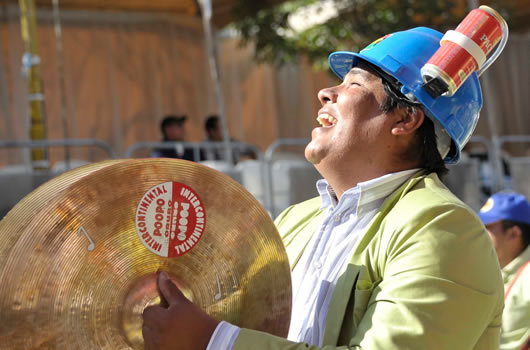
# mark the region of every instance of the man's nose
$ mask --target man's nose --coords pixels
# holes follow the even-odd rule
[[[319,91],[318,94],[318,98],[320,101],[323,106],[327,103],[335,103],[337,99],[337,93],[335,87],[328,87],[330,88],[325,88]]]

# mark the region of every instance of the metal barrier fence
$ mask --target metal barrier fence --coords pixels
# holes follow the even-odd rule
[[[21,199],[40,185],[54,177],[60,173],[80,165],[79,161],[67,159],[59,168],[47,169],[47,163],[43,170],[38,170],[34,169],[28,164],[17,165],[0,168],[0,187],[2,190],[2,196],[0,202],[0,219]],[[0,140],[0,149],[21,148],[23,149],[61,147],[95,147],[101,149],[106,152],[108,158],[115,158],[115,155],[110,146],[102,141],[94,139],[71,139],[67,140],[20,141]]]
[[[206,164],[226,173],[244,185],[264,206],[274,217],[288,205],[313,195],[314,184],[308,185],[315,177],[316,172],[310,163],[302,160],[298,161],[275,159],[280,148],[286,146],[305,146],[311,141],[306,138],[277,139],[262,153],[256,146],[236,141],[231,142],[232,150],[246,151],[251,150],[257,160],[251,164],[229,165],[221,163],[219,168],[214,164]],[[492,186],[492,191],[499,190],[492,185],[498,182],[502,184],[500,190],[508,189],[513,185],[513,189],[530,197],[530,157],[505,157],[512,172],[512,183],[506,183],[502,177],[502,172],[495,170],[495,156],[501,155],[502,147],[508,143],[530,143],[530,135],[508,135],[499,138],[495,144],[483,136],[472,136],[470,142],[479,143],[485,146],[488,159],[479,163],[464,160],[453,169],[454,177],[461,178],[460,182],[452,180],[453,185],[449,185],[453,190],[458,195],[474,209],[483,201],[483,197],[476,198],[477,192],[467,187],[477,187],[484,183]],[[110,159],[117,156],[106,142],[94,139],[70,139],[68,140],[21,141],[0,140],[0,149],[11,148],[84,147],[95,147],[104,150]],[[224,150],[224,143],[220,142],[139,142],[128,148],[124,153],[124,158],[132,158],[139,150],[168,149],[183,147],[192,149],[194,157],[197,161],[201,161],[201,152],[208,150]],[[46,177],[40,171],[30,183],[35,187],[44,181]],[[10,173],[0,171],[0,176],[13,178],[22,171],[21,167]],[[493,171],[484,176],[483,166]],[[66,171],[71,167],[67,160]],[[258,180],[251,178],[260,176]],[[479,170],[477,179],[477,165]]]
[[[209,149],[218,150],[224,150],[224,143],[220,142],[203,142],[199,143],[183,142],[139,142],[129,147],[124,154],[124,158],[132,158],[139,152],[143,150],[166,149],[174,149],[178,148],[192,150],[193,160],[199,162],[223,172],[242,184],[249,192],[253,194],[268,211],[275,217],[279,212],[279,209],[283,209],[286,204],[295,204],[289,203],[290,193],[290,189],[285,184],[285,182],[279,181],[285,187],[275,193],[275,190],[279,187],[274,185],[272,172],[275,165],[273,159],[275,153],[280,147],[292,145],[299,146],[304,146],[311,140],[307,139],[281,139],[272,143],[268,148],[264,154],[255,146],[236,141],[231,142],[232,149],[241,152],[251,150],[256,157],[257,163],[251,164],[239,163],[235,166],[231,167],[225,163],[221,164],[217,164],[206,159],[202,152]],[[292,164],[280,167],[276,170],[283,171],[287,178]],[[259,180],[249,178],[249,176],[255,177],[259,176]],[[304,163],[310,165],[305,160]],[[315,188],[313,183],[311,188]],[[283,200],[279,200],[275,195]],[[278,205],[282,202],[284,205]]]
[[[238,141],[230,141],[232,155],[232,159],[236,165],[227,161],[223,160],[226,156],[225,144],[221,142],[204,141],[199,143],[183,142],[139,142],[129,147],[124,154],[124,158],[131,158],[141,151],[149,150],[148,151],[164,149],[171,150],[182,150],[187,149],[192,151],[193,159],[189,159],[215,169],[224,173],[241,184],[268,210],[268,201],[264,198],[268,197],[266,178],[263,174],[267,173],[266,167],[263,158],[263,154],[256,146]],[[251,162],[241,162],[240,160],[250,155],[255,159],[255,163]],[[213,154],[208,152],[213,150]]]
[[[473,209],[473,210],[478,211],[485,200],[484,196],[481,195],[480,180],[480,161],[477,159],[472,158],[468,159],[462,159],[459,163],[452,165],[448,165],[449,173],[442,178],[443,183],[459,198]]]
[[[0,148],[37,148],[60,147],[68,148],[69,147],[75,147],[94,146],[103,149],[108,154],[110,158],[115,158],[115,154],[112,149],[110,145],[100,140],[94,139],[69,139],[65,140],[53,140],[31,141],[0,140]]]
[[[475,136],[471,136],[469,140],[469,143],[478,143],[483,144],[486,148],[488,156],[488,159],[492,159],[494,153],[493,149],[493,145],[489,139],[483,136],[477,135]]]
[[[187,142],[140,142],[133,145],[126,149],[124,153],[124,158],[133,158],[134,154],[141,150],[151,150],[162,149],[166,150],[189,149],[193,152],[193,161],[210,160],[214,160],[209,158],[203,153],[210,151],[219,151],[221,155],[225,150],[225,144],[221,142],[204,141],[199,143]],[[232,153],[237,153],[236,161],[243,154],[251,152],[255,155],[257,159],[262,159],[262,152],[256,146],[238,141],[231,141],[230,144]]]
[[[283,208],[277,209],[277,202],[274,197],[274,188],[272,171],[273,165],[273,158],[274,154],[280,147],[285,146],[304,146],[308,144],[312,139],[306,139],[290,138],[288,139],[280,139],[273,142],[266,150],[264,159],[266,172],[265,179],[266,188],[265,206],[270,212],[273,217],[276,217]]]
[[[225,164],[216,164],[205,159],[201,152],[209,149],[224,150],[224,142],[203,142],[199,143],[181,142],[142,142],[134,144],[125,151],[124,157],[129,158],[134,157],[137,152],[144,150],[186,148],[193,151],[194,160],[223,172],[240,182],[249,192],[253,194],[274,217],[288,204],[292,204],[289,198],[294,197],[291,192],[291,186],[285,183],[290,179],[290,171],[296,171],[303,167],[302,163],[290,164],[278,164],[273,158],[278,149],[283,146],[305,146],[311,139],[281,139],[272,143],[264,154],[255,146],[235,141],[231,142],[232,148],[236,150],[251,150],[256,156],[257,164],[239,163],[231,168]],[[273,170],[276,165],[276,171],[281,172],[285,178],[279,177],[279,181],[273,181]],[[308,162],[304,161],[310,171],[317,172]],[[300,188],[301,181],[292,187]],[[248,177],[260,177],[257,181]],[[310,187],[315,188],[313,182]]]
[[[523,194],[530,200],[530,157],[512,157],[507,160],[510,168],[511,176],[511,186],[514,191]]]
[[[479,162],[478,159],[473,159],[473,155],[471,155],[472,160],[477,160],[476,165],[467,165],[471,171],[471,175],[463,173],[457,175],[468,178],[472,177],[476,184],[473,185],[473,182],[464,181],[459,184],[460,189],[458,190],[449,186],[460,198],[474,209],[478,210],[480,207],[486,200],[490,192],[498,191],[496,185],[503,183],[501,173],[496,170],[496,162],[492,161],[495,157],[495,150],[491,141],[483,136],[477,135],[471,137],[468,143],[475,143],[483,145],[486,150],[486,159],[481,159]],[[462,187],[465,182],[466,186],[475,186],[471,189],[467,189]],[[453,171],[453,174],[449,173],[449,176],[457,177],[456,172],[458,171]],[[478,178],[475,178],[476,174],[475,170],[478,166]],[[474,195],[476,188],[482,189],[475,195]],[[460,163],[465,162],[465,156],[461,157],[464,158]],[[452,167],[458,167],[459,162],[457,165]],[[478,208],[476,206],[478,202],[479,204]]]
[[[145,149],[151,150],[160,149],[164,149],[171,150],[180,147],[191,149],[193,150],[194,159],[198,161],[200,160],[200,151],[201,149],[199,143],[183,142],[138,142],[127,148],[124,154],[124,158],[135,158],[132,156],[140,150]]]
[[[506,136],[499,137],[497,142],[494,146],[499,154],[501,153],[503,145],[509,143],[530,143],[530,135],[504,135]]]
[[[306,138],[276,139],[263,154],[256,147],[255,152],[260,162],[260,166],[254,165],[254,170],[258,168],[262,169],[260,175],[255,171],[252,176],[261,176],[259,180],[262,185],[262,191],[256,189],[257,181],[254,181],[253,190],[249,189],[272,215],[276,216],[288,204],[294,204],[293,200],[300,197],[292,194],[296,191],[300,192],[305,187],[309,192],[309,187],[302,181],[306,174],[310,178],[302,169],[307,165],[307,173],[311,170],[308,162],[292,162],[274,159],[276,154],[281,147],[288,146],[306,146],[311,140]],[[472,136],[469,142],[482,144],[486,148],[487,159],[479,161],[475,159],[463,159],[459,164],[450,166],[450,174],[445,182],[453,191],[458,196],[474,209],[478,209],[485,199],[486,194],[480,189],[481,183],[487,190],[496,191],[510,188],[510,184],[505,182],[501,171],[496,169],[496,155],[500,155],[502,145],[509,142],[530,142],[530,136],[507,136],[499,138],[499,143],[494,145],[488,138],[481,136]],[[179,143],[144,142],[131,146],[125,153],[125,157],[130,157],[141,148],[174,148],[176,144],[194,149],[197,159],[201,158],[199,154],[201,148],[209,147],[220,148],[225,146],[221,143]],[[530,158],[523,160],[509,158],[512,168],[518,165],[525,166],[525,162],[530,163]],[[298,180],[288,185],[289,177],[293,174],[289,172],[298,172]],[[518,189],[525,194],[520,185]],[[237,171],[244,171],[241,166]],[[312,183],[311,190],[315,188]],[[245,181],[240,182],[245,186]],[[307,193],[313,195],[313,191]]]
[[[511,186],[514,191],[524,194],[528,198],[530,199],[530,157],[526,156],[520,157],[514,157],[507,155],[505,155],[511,174]],[[502,154],[502,148],[505,144],[512,143],[530,143],[530,135],[507,135],[498,138],[498,141],[495,146],[498,155]]]

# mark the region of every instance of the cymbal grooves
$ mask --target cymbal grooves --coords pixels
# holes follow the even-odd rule
[[[282,336],[287,334],[291,304],[291,286],[289,266],[283,244],[269,215],[244,188],[220,172],[192,162],[164,159],[120,160],[80,173],[65,174],[40,187],[18,204],[0,224],[0,349],[142,349],[141,315],[145,307],[158,302],[155,281],[156,271],[160,268],[169,272],[187,297],[213,316],[241,326],[265,331]],[[144,195],[157,186],[174,183],[186,185],[195,191],[206,216],[203,234],[193,246],[181,256],[167,257],[148,250],[137,231],[136,222],[137,208]],[[170,212],[166,204],[163,214]]]

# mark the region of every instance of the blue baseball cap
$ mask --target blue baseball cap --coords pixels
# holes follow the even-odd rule
[[[486,225],[502,220],[508,220],[530,225],[530,204],[523,194],[500,192],[493,195],[489,198],[479,212],[479,216],[483,223]]]

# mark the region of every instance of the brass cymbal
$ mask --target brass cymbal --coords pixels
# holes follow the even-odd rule
[[[245,327],[264,331],[286,337],[289,323],[291,303],[291,286],[289,266],[283,244],[269,215],[247,191],[224,174],[195,163],[165,159],[146,159],[142,160],[126,160],[106,166],[81,178],[59,194],[29,220],[4,261],[0,283],[0,349],[54,348],[59,349],[142,349],[141,318],[144,307],[158,302],[154,274],[159,268],[168,271],[187,296],[212,316]],[[11,219],[7,216],[1,227],[0,236],[10,235]]]

